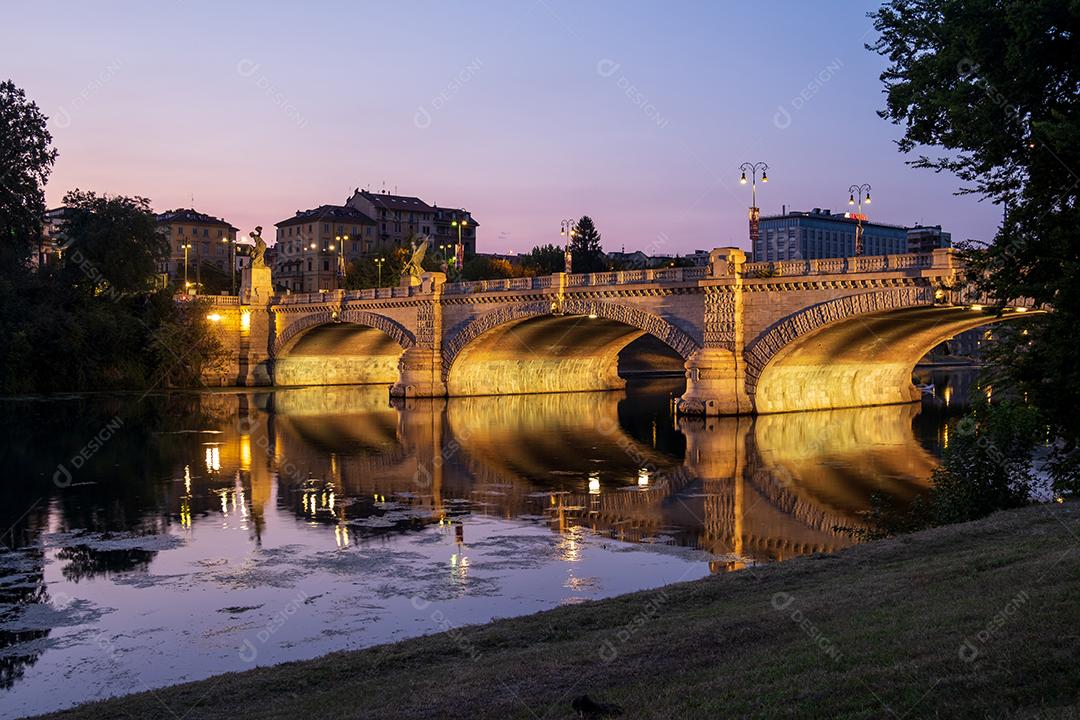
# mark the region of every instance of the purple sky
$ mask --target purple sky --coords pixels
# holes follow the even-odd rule
[[[868,2],[702,3],[562,2],[264,2],[250,4],[177,0],[134,2],[57,3],[41,1],[7,6],[0,36],[0,75],[13,79],[47,113],[60,156],[46,194],[52,206],[71,188],[148,196],[158,210],[189,205],[226,218],[245,233],[257,224],[271,226],[300,209],[343,201],[357,185],[417,195],[430,203],[469,208],[480,222],[479,250],[506,252],[557,240],[560,220],[590,213],[607,247],[673,253],[733,244],[746,247],[746,213],[751,191],[737,182],[740,162],[765,160],[771,180],[758,194],[763,213],[818,207],[845,210],[849,184],[873,184],[872,219],[899,224],[941,224],[957,238],[991,239],[1001,211],[992,205],[954,196],[957,179],[907,167],[894,145],[900,130],[880,119],[882,60],[862,47],[873,38]]]

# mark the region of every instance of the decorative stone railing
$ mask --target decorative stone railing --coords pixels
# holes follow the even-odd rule
[[[217,307],[239,305],[240,298],[238,296],[226,295],[200,295],[198,296],[190,296],[194,299],[203,299],[208,301],[213,305]]]
[[[951,250],[940,250],[930,253],[745,263],[736,266],[744,279],[764,279],[786,277],[831,275],[956,267],[958,263]],[[691,283],[710,278],[710,267],[640,269],[561,275],[561,283],[564,288],[579,288],[648,283]],[[292,293],[275,297],[273,302],[284,305],[411,297],[430,293],[430,286],[399,286],[346,291],[338,290],[313,293]],[[455,295],[492,292],[542,290],[560,286],[560,275],[540,276],[446,283],[441,286],[442,295]],[[238,298],[234,296],[207,296],[217,305],[238,304]]]
[[[742,275],[747,278],[759,278],[875,272],[894,270],[929,268],[934,267],[934,253],[908,254],[853,257],[747,263],[743,265]]]

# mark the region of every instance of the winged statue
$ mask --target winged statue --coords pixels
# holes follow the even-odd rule
[[[424,235],[419,245],[413,244],[413,251],[410,260],[406,263],[401,272],[401,277],[410,277],[419,279],[423,272],[422,261],[425,256],[429,242],[428,236]]]

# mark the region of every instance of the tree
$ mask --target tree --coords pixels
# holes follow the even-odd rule
[[[532,249],[526,262],[527,266],[535,271],[539,275],[548,275],[559,272],[563,272],[565,267],[564,250],[552,244],[537,246]]]
[[[463,279],[467,281],[510,278],[514,276],[514,271],[509,261],[501,258],[493,258],[481,255],[477,255],[466,261],[463,270]]]
[[[570,245],[572,255],[573,271],[578,273],[603,271],[607,269],[606,257],[600,244],[601,236],[597,230],[592,219],[588,215],[580,217],[573,230],[573,235]]]
[[[1004,207],[1004,216],[993,243],[983,247],[969,242],[964,248],[973,278],[987,294],[1001,302],[1024,297],[1053,308],[1053,312],[1034,318],[1026,334],[1014,333],[1011,345],[999,349],[1006,362],[999,368],[1043,410],[1055,433],[1065,441],[1064,454],[1075,454],[1080,431],[1080,363],[1076,362],[1075,329],[1080,322],[1080,127],[1080,4],[1053,0],[893,0],[871,15],[881,37],[868,48],[888,58],[890,64],[881,76],[886,92],[886,106],[880,115],[905,129],[898,148],[905,153],[921,152],[910,164],[940,172],[954,172],[963,183],[958,193],[975,193]]]
[[[74,210],[64,228],[67,245],[63,265],[64,278],[70,286],[84,288],[93,293],[125,294],[140,293],[150,289],[160,264],[169,254],[168,240],[159,230],[148,199],[139,197],[109,196],[77,190],[66,193],[64,203]]]
[[[228,354],[218,336],[206,321],[209,304],[206,300],[199,299],[178,303],[168,294],[160,293],[155,297],[160,305],[157,321],[150,335],[154,372],[161,374],[163,386],[195,386],[200,384],[204,373],[223,373],[227,365]]]
[[[232,277],[228,269],[223,269],[210,261],[204,261],[196,265],[199,279],[199,293],[209,295],[230,294],[232,286]]]
[[[46,127],[46,119],[35,103],[26,100],[25,93],[10,81],[0,82],[0,273],[12,274],[26,271],[27,261],[34,246],[41,238],[45,212],[44,188],[58,152],[51,147],[52,138]]]

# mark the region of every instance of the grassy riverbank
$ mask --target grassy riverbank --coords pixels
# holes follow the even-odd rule
[[[398,718],[571,718],[571,700],[580,693],[625,707],[624,717],[659,718],[708,717],[953,718],[1080,718],[1080,502],[1000,513],[984,520],[865,545],[831,556],[802,559],[395,644],[237,674],[100,703],[49,716],[59,718]]]

